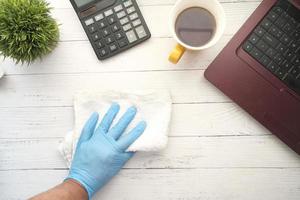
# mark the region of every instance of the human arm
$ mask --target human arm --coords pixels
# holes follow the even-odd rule
[[[30,198],[30,200],[88,200],[88,195],[86,191],[83,186],[82,186],[77,182],[73,180],[69,179],[71,180],[67,180],[53,188],[34,197]]]

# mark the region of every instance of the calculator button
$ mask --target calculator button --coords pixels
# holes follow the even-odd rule
[[[94,20],[91,18],[85,21],[86,26],[88,26],[94,23]]]
[[[98,33],[96,33],[92,35],[92,39],[95,41],[99,40],[100,38],[100,34]]]
[[[135,12],[135,8],[133,6],[127,9],[127,13],[130,14],[134,12]]]
[[[117,20],[115,16],[112,16],[108,17],[108,20],[109,24],[112,24],[116,22]]]
[[[104,28],[108,25],[105,19],[104,19],[100,21],[99,24],[100,28]]]
[[[139,26],[139,27],[135,29],[137,33],[137,34],[140,39],[146,37],[147,35],[147,34],[143,26]]]
[[[120,20],[121,25],[123,25],[129,22],[129,21],[128,17],[126,17]]]
[[[104,15],[107,17],[113,14],[113,10],[111,9],[110,9],[106,11],[105,10]]]
[[[117,16],[119,19],[125,17],[126,15],[125,11],[120,11],[122,12],[117,13]]]
[[[94,25],[90,25],[88,28],[89,32],[92,33],[96,32],[96,26]]]
[[[116,51],[118,47],[117,46],[116,44],[113,44],[109,46],[111,52]]]
[[[103,47],[104,47],[104,43],[101,41],[97,41],[96,44],[97,48],[99,48],[99,49]]]
[[[132,28],[131,24],[128,24],[124,26],[123,25],[123,29],[125,32],[131,29]]]
[[[131,0],[127,0],[129,1],[124,2],[124,6],[127,7],[131,6],[132,5],[132,1]]]
[[[113,42],[114,41],[112,37],[110,36],[105,39],[106,44],[109,44]]]
[[[129,16],[130,20],[134,20],[138,18],[138,14],[136,13],[133,14]]]
[[[109,29],[107,28],[105,28],[105,30],[104,28],[102,32],[103,36],[104,37],[105,37],[109,35],[110,33]]]
[[[112,28],[113,32],[115,32],[119,30],[120,28],[120,27],[117,23],[113,25]]]
[[[135,27],[141,24],[141,20],[139,19],[136,20],[132,22],[132,23],[134,27]]]
[[[118,43],[120,47],[120,48],[124,47],[128,44],[126,40],[127,39],[123,39],[118,42]]]
[[[102,57],[106,56],[107,54],[108,56],[108,52],[109,53],[107,48],[103,48],[99,50],[99,55]]]
[[[123,8],[123,7],[120,3],[120,5],[114,7],[114,11],[117,12],[121,11]]]
[[[96,14],[95,19],[96,21],[100,21],[100,20],[104,19],[104,17],[102,13],[97,15]]]
[[[136,35],[132,29],[131,31],[127,32],[126,35],[129,42],[130,43],[132,43],[136,41],[137,39]]]
[[[116,39],[119,40],[125,36],[121,33],[123,32],[119,32],[115,34]]]

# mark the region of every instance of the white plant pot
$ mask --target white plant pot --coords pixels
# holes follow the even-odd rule
[[[0,67],[0,80],[4,75],[4,71],[2,67]]]

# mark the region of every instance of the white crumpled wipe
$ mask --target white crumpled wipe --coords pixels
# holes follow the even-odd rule
[[[120,104],[120,110],[113,124],[113,126],[129,107],[134,106],[136,107],[138,111],[136,117],[127,129],[124,134],[128,133],[139,121],[143,120],[147,122],[147,128],[141,137],[126,150],[130,152],[143,151],[147,152],[152,151],[159,151],[163,149],[167,146],[168,138],[168,132],[171,116],[172,106],[172,102],[170,94],[168,91],[144,91],[128,92],[105,91],[94,94],[86,93],[77,94],[74,100],[75,120],[74,130],[66,135],[59,147],[60,152],[66,161],[68,166],[70,166],[75,148],[82,129],[86,121],[94,111],[99,112],[99,122],[101,120],[113,102]]]

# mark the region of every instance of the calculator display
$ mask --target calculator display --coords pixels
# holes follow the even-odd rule
[[[94,1],[95,0],[74,0],[77,6],[80,7]]]

